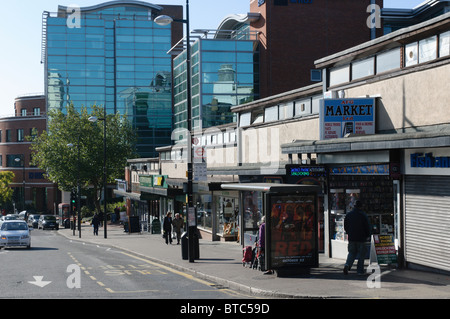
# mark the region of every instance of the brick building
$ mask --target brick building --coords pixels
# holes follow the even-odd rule
[[[260,97],[263,98],[315,83],[311,79],[311,71],[315,69],[314,62],[318,57],[329,55],[372,39],[374,35],[368,25],[371,4],[383,8],[383,0],[365,0],[361,1],[347,0],[309,0],[305,1],[295,0],[256,0],[250,2],[250,11],[261,15],[260,19],[251,23],[251,29],[259,32],[260,56]],[[377,37],[382,35],[382,29],[378,28],[375,32]]]
[[[11,187],[15,188],[11,206],[5,207],[5,213],[11,213],[15,207],[17,211],[21,211],[25,209],[40,212],[54,212],[54,203],[57,197],[57,186],[45,179],[43,171],[35,167],[30,164],[31,158],[30,143],[26,137],[33,133],[33,129],[37,130],[38,134],[46,129],[46,108],[44,95],[24,95],[16,98],[14,108],[16,113],[11,117],[0,118],[0,171],[11,171],[16,175]]]

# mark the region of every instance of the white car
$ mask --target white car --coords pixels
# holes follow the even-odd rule
[[[0,230],[0,247],[15,247],[24,246],[29,249],[31,246],[31,241],[30,230],[26,222],[22,220],[7,220],[2,223]]]

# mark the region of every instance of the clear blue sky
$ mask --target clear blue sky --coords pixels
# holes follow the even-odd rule
[[[40,63],[41,51],[41,28],[43,11],[56,12],[58,5],[68,6],[75,4],[81,7],[94,5],[108,0],[102,0],[18,0],[14,1],[2,1],[2,17],[0,21],[0,38],[3,44],[0,53],[0,117],[14,114],[14,99],[18,96],[23,94],[44,92],[43,81],[44,83],[43,67]],[[216,29],[224,17],[236,13],[248,13],[250,0],[190,0],[191,29]],[[413,8],[425,0],[384,0],[384,7],[397,8]],[[185,5],[186,0],[157,0],[148,2],[159,4]]]

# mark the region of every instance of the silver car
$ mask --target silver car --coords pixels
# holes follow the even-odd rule
[[[17,247],[24,246],[29,249],[31,246],[31,242],[30,229],[25,221],[17,220],[7,220],[2,223],[0,230],[0,247]]]

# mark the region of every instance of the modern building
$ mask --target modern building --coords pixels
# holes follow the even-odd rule
[[[407,27],[420,23],[445,13],[450,12],[450,0],[427,0],[411,9],[385,8],[381,9],[381,16],[384,33],[385,34]]]
[[[230,108],[259,98],[259,53],[256,48],[256,33],[251,33],[248,22],[250,18],[246,15],[241,18],[243,22],[236,24],[228,24],[229,30],[220,29],[214,32],[204,30],[202,35],[191,45],[191,63],[192,71],[191,75],[192,103],[192,129],[201,129],[236,122],[236,119]],[[174,130],[187,129],[187,93],[186,50],[174,58]]]
[[[179,18],[183,15],[181,6],[161,6],[139,1],[112,1],[89,7],[71,7],[59,6],[57,13],[43,12],[42,62],[45,66],[45,92],[48,112],[54,109],[63,109],[72,102],[76,108],[89,107],[95,104],[104,106],[109,114],[118,113],[127,115],[138,135],[137,150],[141,157],[156,157],[155,147],[170,144],[172,128],[172,56],[165,54],[182,37],[183,31],[181,23],[170,26],[159,26],[152,21],[155,16],[164,14]]]
[[[42,94],[30,94],[17,97],[14,104],[15,114],[13,117],[5,117],[0,119],[0,171],[11,171],[16,175],[11,186],[14,190],[12,207],[5,207],[5,212],[12,213],[14,209],[19,212],[25,210],[46,213],[50,212],[55,213],[55,204],[58,198],[58,190],[56,185],[48,181],[45,177],[45,172],[31,165],[31,151],[30,149],[31,141],[26,138],[31,137],[35,134],[39,134],[46,130],[46,113],[45,96]]]

